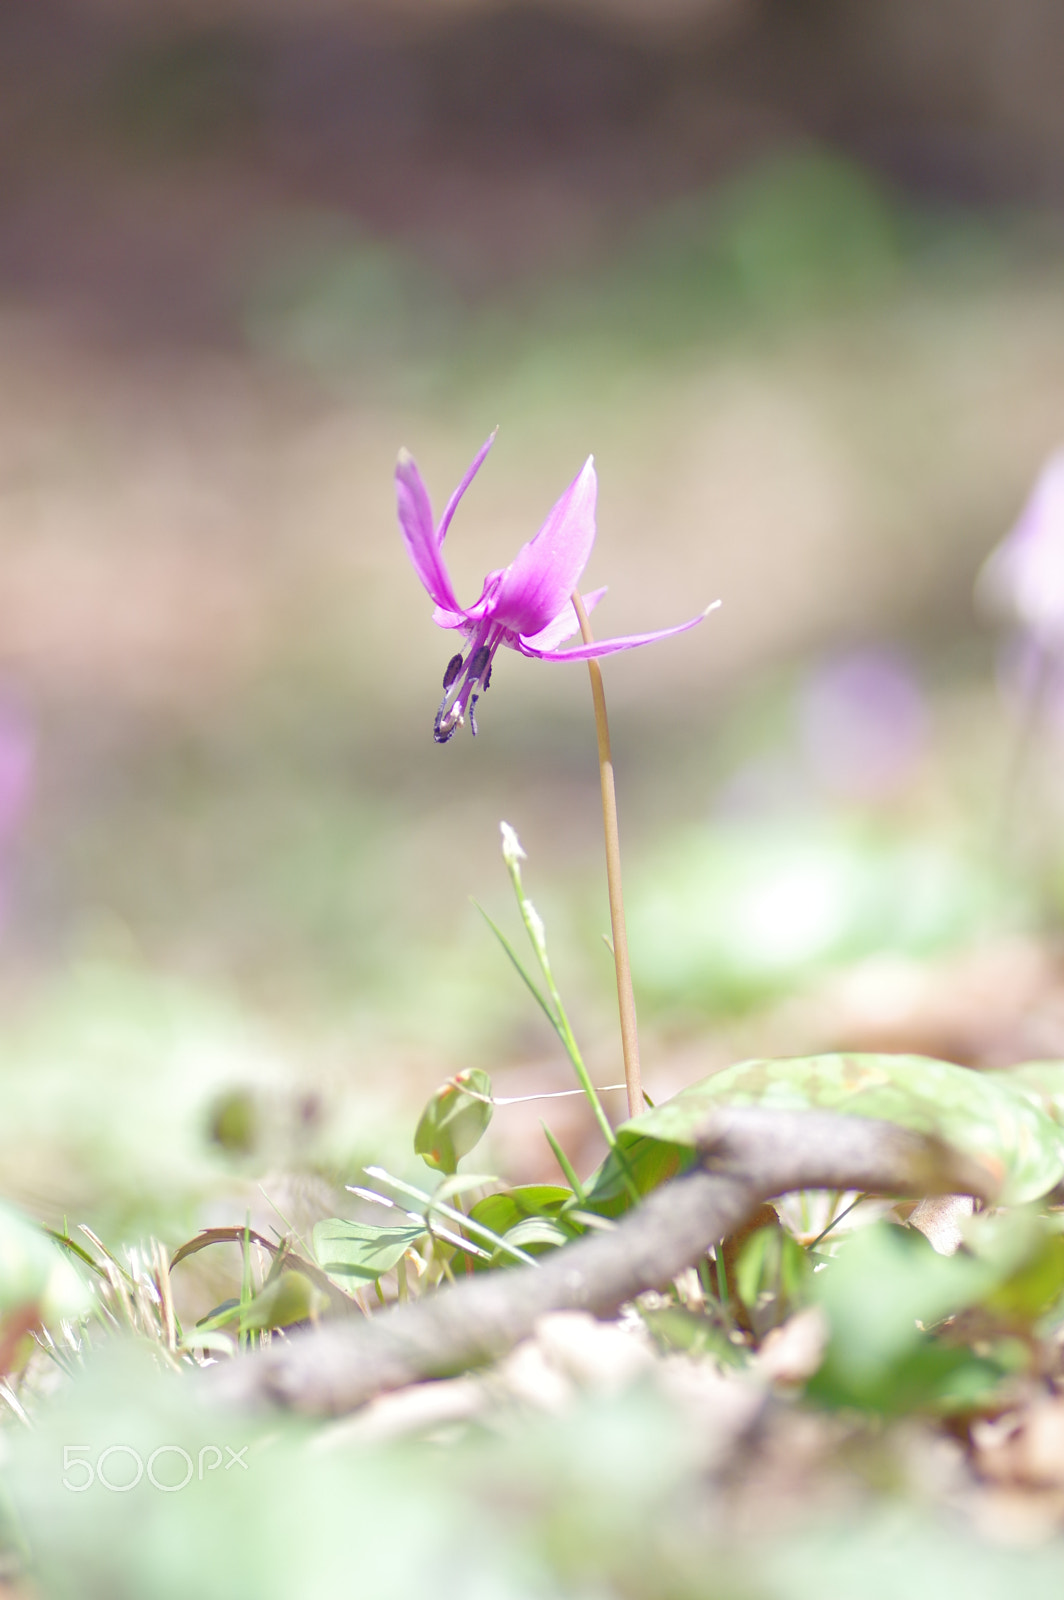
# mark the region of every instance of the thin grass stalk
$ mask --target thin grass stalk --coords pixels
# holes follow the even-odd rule
[[[613,951],[617,985],[621,1036],[629,1116],[638,1116],[644,1110],[635,1004],[633,995],[622,890],[620,848],[613,764],[602,674],[597,659],[588,659],[588,665],[595,716],[600,772],[607,876]],[[579,592],[573,591],[572,599],[584,642],[591,645],[593,638],[587,613]]]

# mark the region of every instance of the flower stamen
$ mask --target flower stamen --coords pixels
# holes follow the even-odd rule
[[[472,736],[476,736],[477,730],[474,708],[479,696],[475,691],[486,691],[490,679],[493,656],[503,638],[503,628],[483,628],[471,645],[468,656],[457,655],[450,660],[444,675],[445,694],[434,721],[434,739],[439,744],[447,743],[468,716]]]
[[[445,691],[449,690],[455,682],[461,671],[463,663],[463,655],[459,652],[451,657],[444,672],[443,681],[443,687]]]

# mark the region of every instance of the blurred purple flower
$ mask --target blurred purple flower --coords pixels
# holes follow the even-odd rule
[[[1043,650],[1056,654],[1064,648],[1064,450],[1047,461],[1014,528],[989,556],[978,578],[977,593],[991,608],[1013,617],[1032,641]]]
[[[1042,725],[1048,725],[1058,737],[1064,732],[1064,652],[1052,650],[1027,632],[1016,630],[1000,644],[997,654],[996,669],[997,687],[1008,711],[1025,727],[1033,717]]]
[[[818,666],[806,681],[801,696],[799,714],[803,742],[808,760],[825,788],[840,795],[869,800],[896,791],[911,778],[926,746],[927,717],[923,696],[911,670],[900,654],[884,648],[866,647],[839,654]]]
[[[444,675],[445,696],[435,719],[434,736],[438,743],[446,743],[468,715],[472,733],[476,735],[475,704],[489,686],[494,655],[501,644],[532,658],[554,661],[586,659],[633,648],[696,626],[713,607],[675,627],[559,649],[559,645],[579,629],[572,598],[590,555],[595,536],[596,477],[592,457],[552,509],[537,535],[523,546],[508,567],[488,573],[479,598],[465,609],[457,602],[442,556],[442,545],[457,507],[494,442],[494,432],[479,450],[436,526],[426,488],[408,451],[400,451],[396,472],[399,521],[407,552],[426,591],[435,604],[433,619],[439,627],[461,631],[466,648],[451,657]],[[599,588],[583,598],[589,612],[607,591]]]
[[[10,888],[10,850],[19,827],[29,807],[34,787],[36,756],[34,732],[28,719],[17,706],[5,700],[0,700],[0,928],[7,923]]]

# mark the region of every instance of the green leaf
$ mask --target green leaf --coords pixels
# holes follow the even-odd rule
[[[975,929],[991,926],[1002,908],[1002,890],[983,865],[937,835],[895,831],[869,822],[801,818],[779,823],[728,821],[675,836],[633,873],[628,898],[632,950],[643,987],[659,1002],[684,1003],[716,1012],[742,1010],[793,989],[819,971],[888,950],[918,957],[971,940]]]
[[[679,1350],[694,1355],[711,1355],[724,1366],[739,1367],[746,1364],[746,1353],[742,1346],[731,1342],[726,1333],[706,1316],[680,1306],[670,1305],[641,1311],[642,1318],[655,1340],[667,1350]]]
[[[201,1350],[227,1356],[236,1355],[236,1345],[232,1338],[219,1330],[214,1331],[195,1329],[184,1336],[178,1343],[177,1349],[183,1351]]]
[[[432,1168],[453,1176],[461,1158],[476,1146],[490,1122],[494,1110],[491,1098],[491,1081],[488,1074],[479,1069],[468,1069],[457,1074],[434,1093],[422,1113],[414,1136],[414,1151]]]
[[[1014,1329],[1027,1328],[1056,1305],[1064,1294],[1064,1237],[1059,1216],[1042,1217],[1027,1209],[978,1215],[970,1219],[964,1230],[965,1242],[977,1258],[991,1265],[998,1278],[993,1288],[981,1298],[982,1308]]]
[[[313,1247],[319,1264],[334,1282],[349,1290],[377,1279],[395,1266],[408,1249],[427,1236],[426,1226],[412,1221],[402,1225],[380,1226],[335,1218],[318,1221],[313,1231]]]
[[[692,1165],[695,1158],[688,1139],[682,1138],[673,1141],[658,1137],[648,1130],[649,1137],[633,1131],[644,1122],[642,1117],[617,1129],[620,1151],[611,1151],[585,1184],[585,1203],[588,1209],[605,1216],[617,1216],[631,1206],[630,1183],[640,1195],[644,1195]]]
[[[526,1219],[537,1217],[554,1219],[564,1207],[574,1200],[573,1192],[568,1188],[552,1185],[522,1186],[487,1196],[472,1207],[469,1214],[472,1219],[501,1236]]]
[[[316,1318],[329,1307],[328,1298],[311,1280],[307,1275],[297,1270],[283,1271],[276,1280],[267,1283],[246,1308],[240,1318],[241,1330],[281,1328]]]
[[[531,1216],[508,1230],[505,1237],[507,1243],[525,1250],[534,1255],[541,1252],[537,1247],[544,1249],[560,1247],[571,1242],[574,1232],[547,1218]]]
[[[455,1197],[479,1188],[485,1188],[503,1181],[497,1175],[462,1173],[442,1180],[433,1192],[430,1199],[431,1205],[437,1206],[450,1201]]]
[[[1064,1125],[1064,1062],[1051,1060],[1024,1063],[1012,1068],[985,1074],[987,1078],[1009,1084],[1019,1089],[1048,1116],[1055,1122]]]
[[[950,1257],[938,1256],[919,1232],[883,1222],[856,1231],[813,1281],[815,1296],[827,1314],[831,1332],[824,1362],[806,1392],[825,1403],[855,1406],[893,1414],[915,1406],[934,1405],[972,1358],[968,1350],[946,1347],[923,1329],[977,1302],[997,1276],[991,1265],[961,1254]],[[995,1381],[994,1372],[980,1370],[988,1385]]]
[[[87,1313],[91,1307],[92,1297],[82,1278],[48,1232],[8,1205],[0,1203],[0,1314],[34,1308],[45,1323],[77,1318]]]
[[[745,1241],[740,1251],[734,1274],[734,1291],[746,1310],[759,1337],[771,1326],[781,1323],[789,1312],[804,1303],[812,1274],[813,1263],[800,1243],[781,1226],[758,1227]]]
[[[1018,1204],[1037,1198],[1053,1187],[1064,1174],[1064,1133],[1032,1099],[1031,1092],[1006,1073],[984,1074],[932,1058],[870,1054],[837,1054],[805,1058],[752,1060],[734,1065],[683,1090],[671,1100],[620,1127],[617,1137],[633,1159],[639,1138],[657,1140],[674,1146],[693,1145],[704,1130],[709,1116],[718,1105],[757,1106],[792,1111],[816,1108],[889,1121],[918,1132],[937,1135],[991,1172],[1003,1204]]]
[[[468,1221],[490,1230],[512,1248],[516,1247],[534,1256],[546,1249],[566,1244],[583,1231],[579,1224],[569,1225],[565,1216],[566,1210],[572,1206],[576,1197],[570,1189],[553,1185],[528,1185],[486,1196],[471,1209]],[[492,1265],[509,1265],[513,1259],[500,1246],[495,1249]]]

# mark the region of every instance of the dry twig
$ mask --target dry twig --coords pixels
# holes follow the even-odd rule
[[[994,1183],[986,1170],[933,1138],[909,1132],[889,1123],[817,1112],[788,1113],[730,1107],[713,1113],[699,1142],[699,1166],[651,1194],[613,1230],[588,1236],[544,1258],[538,1266],[499,1271],[469,1279],[418,1302],[397,1307],[365,1321],[330,1322],[204,1374],[205,1385],[217,1398],[239,1404],[272,1403],[307,1414],[336,1415],[352,1411],[379,1394],[423,1379],[443,1377],[501,1357],[532,1332],[537,1319],[551,1311],[576,1309],[607,1317],[640,1292],[662,1286],[735,1229],[765,1200],[798,1189],[857,1190],[903,1197],[959,1192],[990,1198]]]

